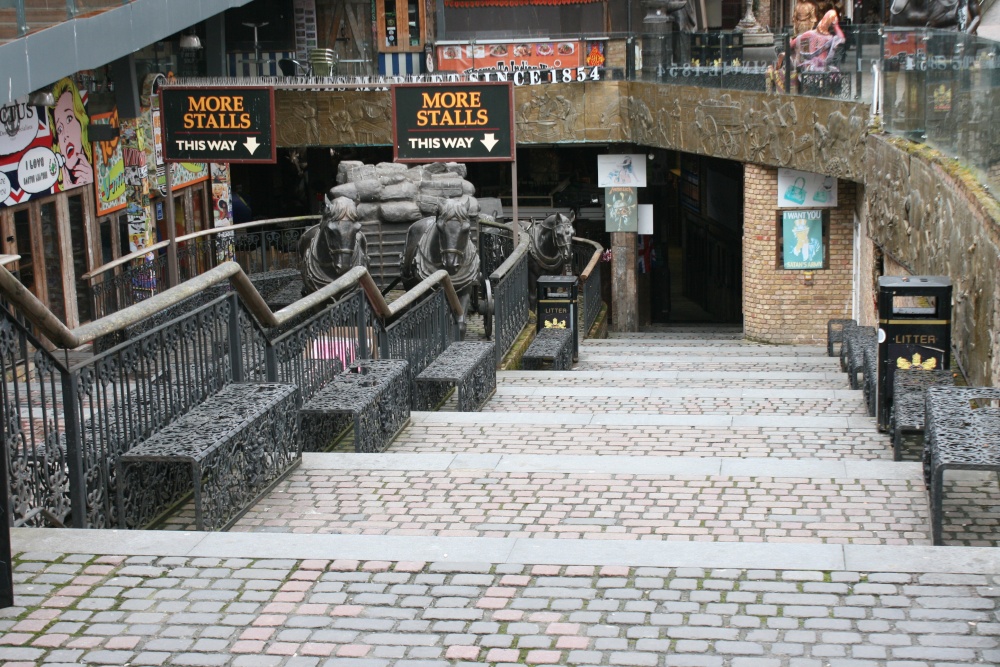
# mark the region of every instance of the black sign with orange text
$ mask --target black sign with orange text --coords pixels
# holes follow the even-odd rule
[[[264,87],[230,88],[194,88],[163,86],[159,92],[163,127],[164,159],[168,161],[195,162],[243,162],[276,163],[276,147],[274,136],[273,89]]]
[[[394,157],[397,162],[470,161],[513,161],[515,145],[513,117],[513,86],[508,83],[471,83],[400,84],[392,87],[394,146]]]

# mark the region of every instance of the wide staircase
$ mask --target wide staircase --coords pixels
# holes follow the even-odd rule
[[[97,649],[122,659],[158,655],[170,664],[429,666],[472,664],[648,665],[732,667],[848,667],[1000,664],[1000,562],[996,475],[956,474],[948,481],[944,547],[931,547],[927,497],[919,461],[893,462],[889,438],[880,433],[825,346],[772,346],[745,341],[738,329],[688,327],[583,341],[574,371],[500,372],[497,392],[481,413],[417,412],[386,454],[305,454],[303,464],[223,534],[161,533],[122,533],[117,556],[98,557],[107,566],[87,590],[109,602],[74,628]],[[129,647],[123,637],[130,613],[154,629]],[[183,530],[193,518],[182,512],[165,527]],[[26,570],[26,579],[52,571],[42,566]],[[108,577],[130,582],[126,590],[108,583]],[[190,640],[182,639],[178,626],[193,628]],[[38,543],[40,561],[52,543]]]

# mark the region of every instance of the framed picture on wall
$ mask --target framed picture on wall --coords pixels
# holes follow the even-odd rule
[[[779,213],[779,227],[777,237],[779,241],[778,255],[779,267],[788,270],[814,270],[828,268],[828,230],[827,217],[823,210],[800,210],[784,210]]]

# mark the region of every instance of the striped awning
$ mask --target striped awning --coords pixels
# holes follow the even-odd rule
[[[538,5],[559,5],[582,4],[600,2],[603,0],[445,0],[445,7],[466,8],[489,7],[520,7]]]

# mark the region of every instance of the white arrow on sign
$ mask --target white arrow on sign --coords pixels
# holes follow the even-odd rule
[[[484,139],[480,140],[486,147],[489,153],[495,146],[500,141],[495,139],[494,133],[488,133],[484,135]]]
[[[244,144],[247,149],[252,156],[260,144],[257,141],[255,137],[249,137]]]

